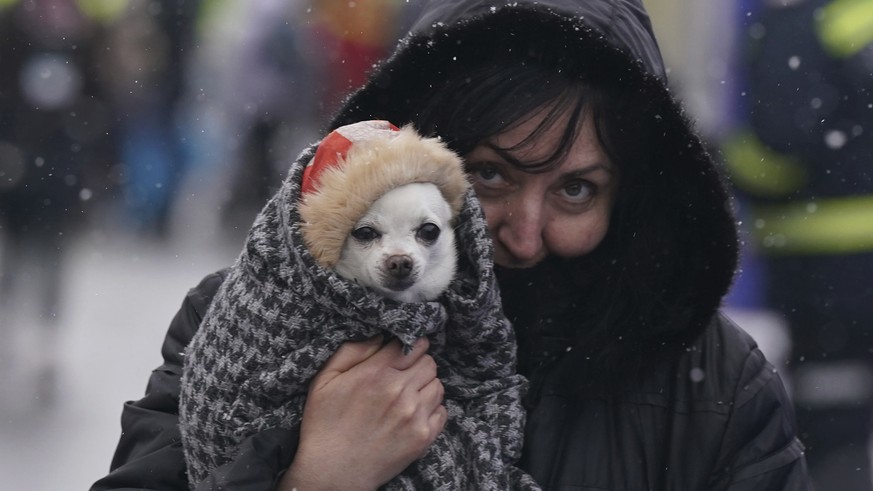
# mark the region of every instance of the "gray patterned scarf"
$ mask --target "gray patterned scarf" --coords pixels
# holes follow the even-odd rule
[[[181,387],[180,424],[191,488],[205,478],[211,470],[233,459],[238,445],[247,437],[269,427],[298,427],[310,380],[345,340],[361,340],[387,331],[408,347],[419,337],[429,335],[440,378],[446,390],[445,401],[450,420],[427,454],[382,488],[390,490],[449,489],[501,490],[538,488],[531,478],[513,466],[521,452],[525,411],[520,403],[527,381],[516,373],[516,348],[513,330],[503,313],[493,270],[491,243],[479,205],[471,191],[467,193],[458,221],[459,275],[437,302],[397,304],[318,265],[303,243],[297,206],[303,169],[315,151],[310,148],[296,160],[281,188],[256,218],[243,250],[219,290],[187,350]]]

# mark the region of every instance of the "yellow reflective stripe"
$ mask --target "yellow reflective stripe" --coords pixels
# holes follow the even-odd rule
[[[0,0],[0,9],[4,9],[8,7],[10,7],[17,3],[20,0]]]
[[[777,197],[789,194],[803,187],[807,180],[807,175],[805,170],[797,160],[789,156],[776,152],[765,145],[753,134],[749,131],[743,131],[732,136],[723,143],[721,148],[732,180],[737,187],[751,194],[763,197]]]
[[[816,32],[820,41],[826,50],[833,56],[843,58],[849,57],[858,52],[873,41],[873,0],[836,0],[823,7],[816,19]]]
[[[770,255],[840,254],[868,252],[873,252],[873,196],[858,196],[843,198],[832,198],[800,203],[759,207],[752,210],[755,217],[753,232],[763,253]]]
[[[82,12],[90,18],[96,21],[104,23],[111,23],[117,19],[125,12],[128,7],[130,0],[76,0],[77,5]]]

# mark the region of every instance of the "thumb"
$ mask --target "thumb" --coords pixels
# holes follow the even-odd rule
[[[383,343],[383,336],[380,334],[363,341],[355,342],[346,342],[331,356],[316,376],[314,380],[313,386],[320,387],[329,382],[337,376],[349,370],[355,366],[369,358],[381,348]]]

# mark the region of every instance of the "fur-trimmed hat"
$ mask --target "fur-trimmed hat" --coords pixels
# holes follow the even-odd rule
[[[357,222],[377,199],[390,190],[411,183],[434,183],[450,206],[454,217],[460,211],[469,183],[463,170],[462,160],[439,139],[421,137],[411,125],[400,129],[386,121],[364,121],[337,128],[322,140],[312,160],[304,171],[299,212],[302,219],[301,229],[307,246],[314,257],[322,266],[332,268],[339,259],[345,241]]]

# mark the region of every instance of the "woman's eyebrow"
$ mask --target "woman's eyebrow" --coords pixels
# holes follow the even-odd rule
[[[604,171],[611,175],[615,173],[612,166],[604,163],[597,162],[585,167],[572,170],[563,175],[564,178],[571,178],[576,177],[600,170]],[[502,159],[512,166],[518,168],[523,169],[528,166],[522,161],[513,156],[509,151],[490,142],[485,142],[485,146],[494,152]]]
[[[525,166],[524,163],[513,156],[507,150],[496,145],[490,142],[485,142],[485,146],[495,152],[498,156],[511,165],[517,167],[522,168]]]
[[[592,173],[601,170],[607,172],[611,177],[615,173],[614,169],[609,165],[601,163],[595,163],[585,167],[572,170],[564,174],[563,177],[570,178],[576,177]]]

